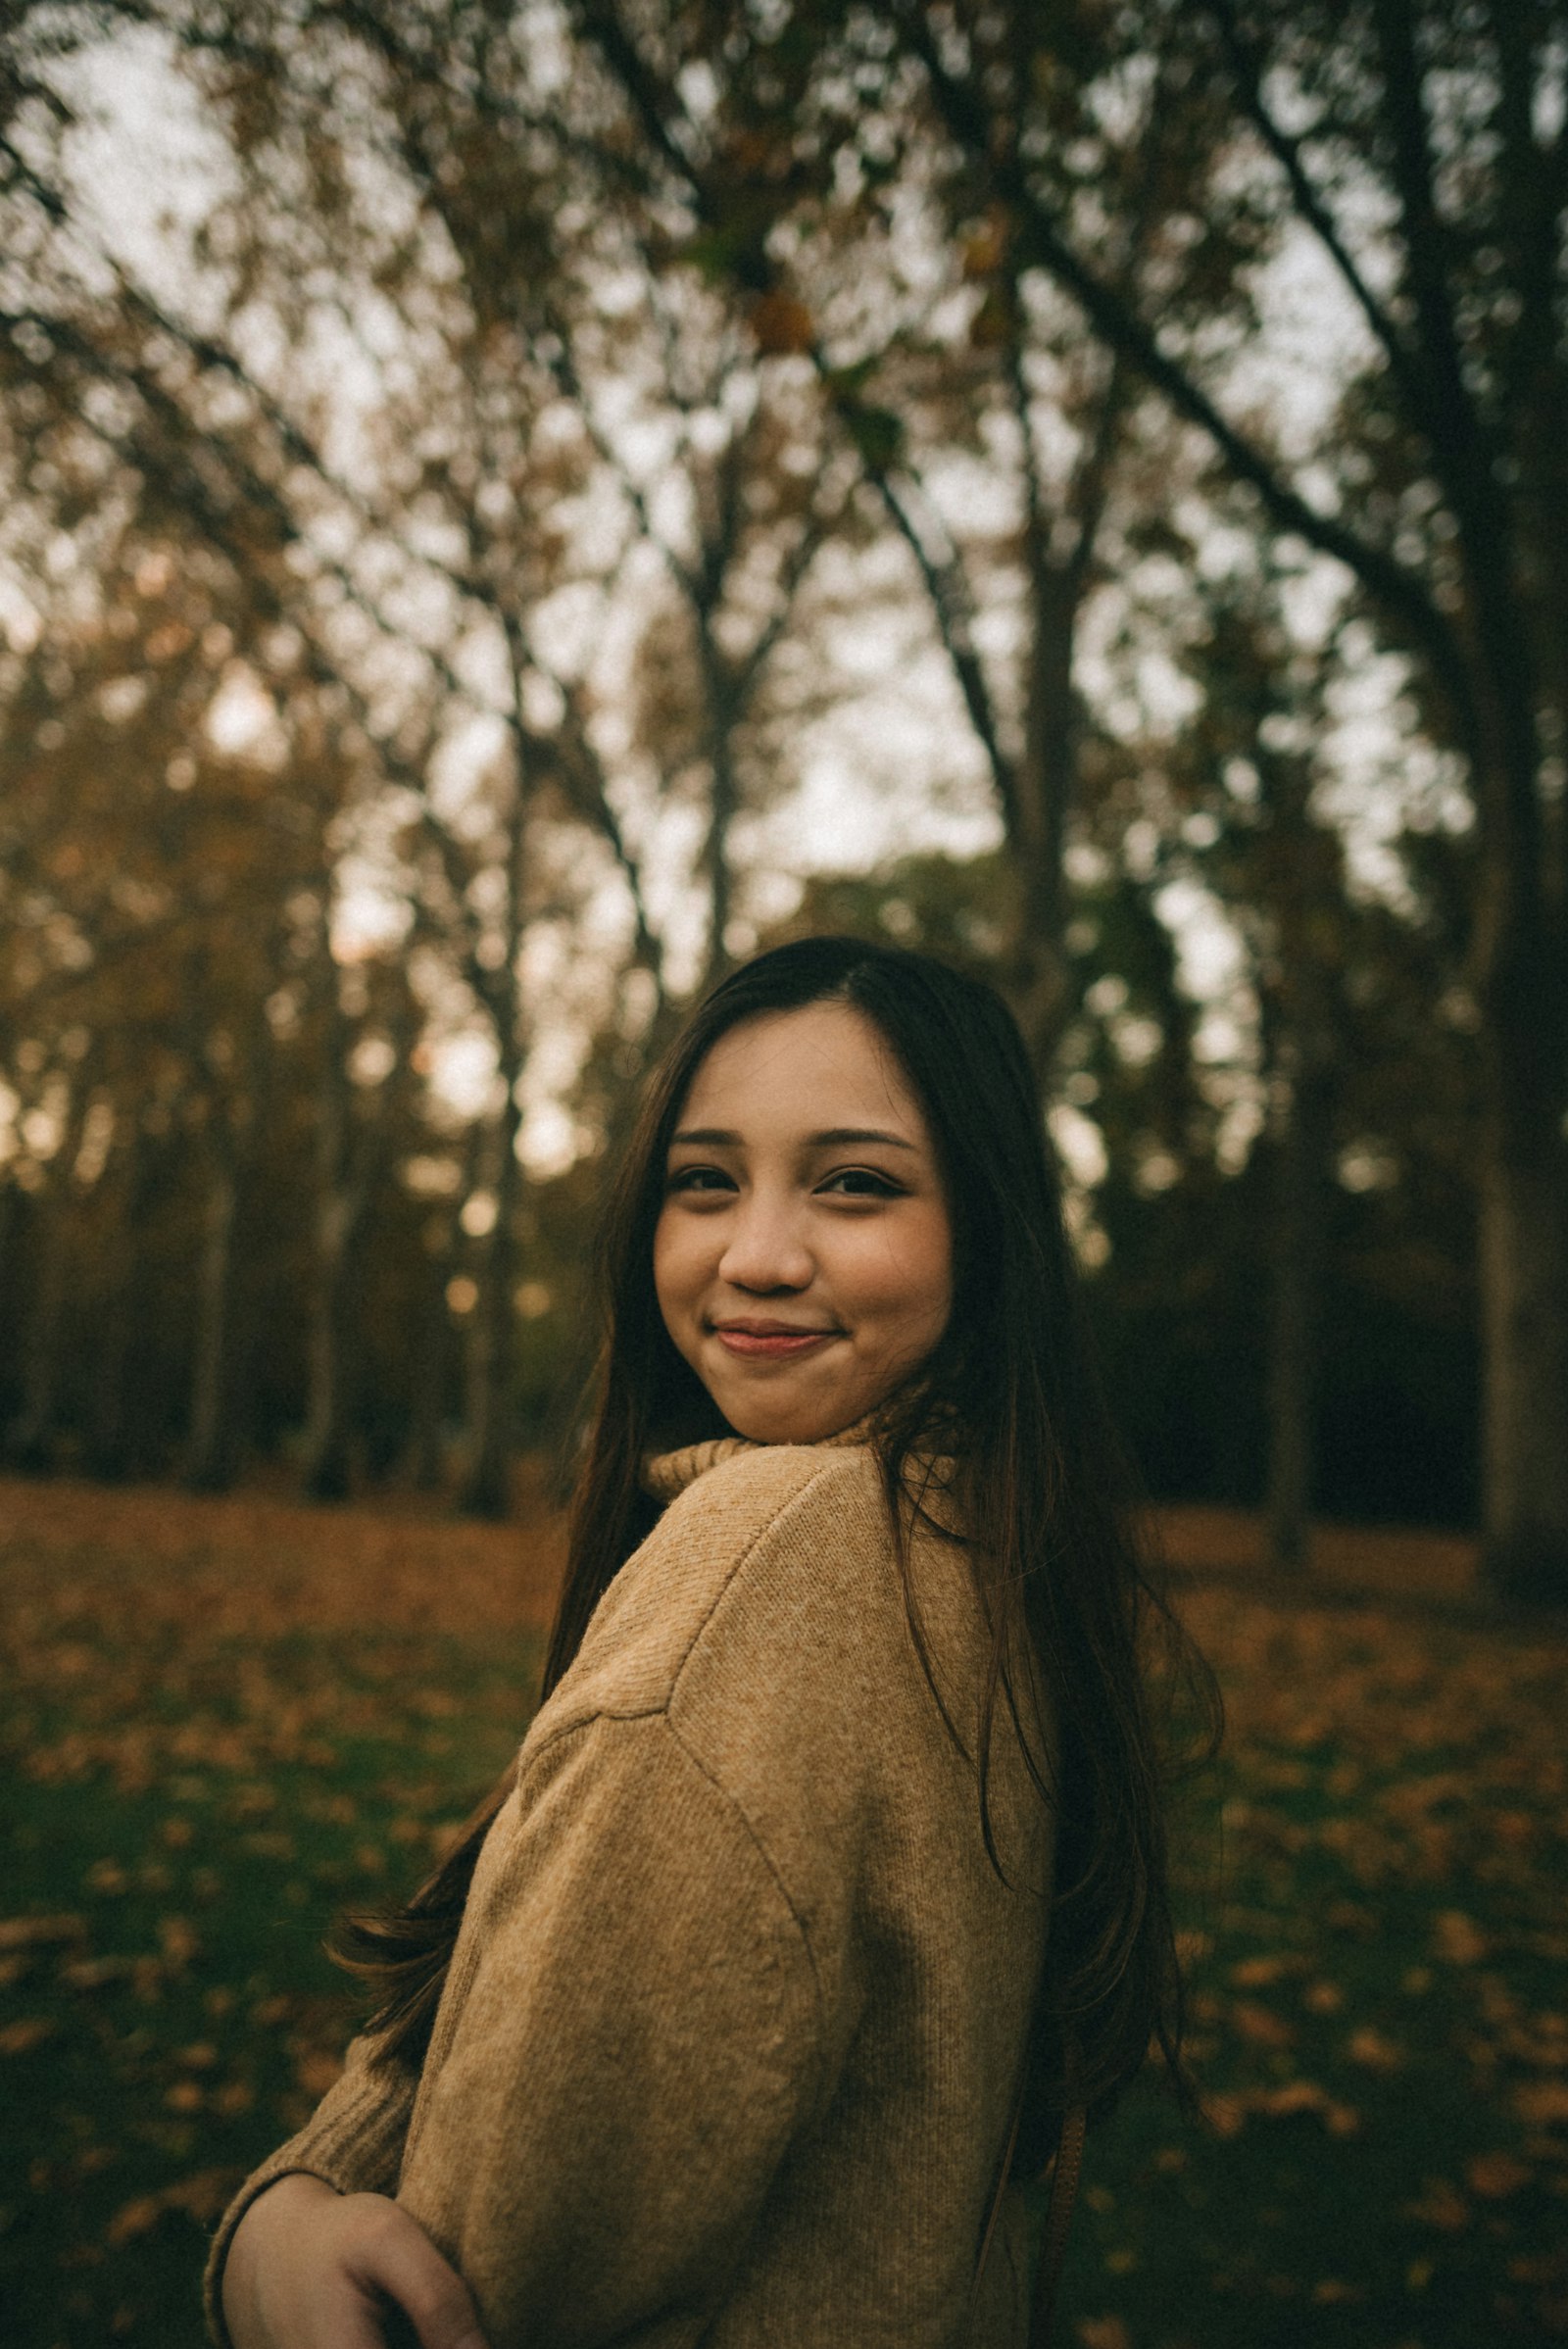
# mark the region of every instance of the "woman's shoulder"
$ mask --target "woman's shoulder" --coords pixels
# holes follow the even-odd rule
[[[846,1533],[853,1527],[861,1540],[878,1541],[887,1529],[881,1473],[875,1453],[869,1444],[746,1444],[719,1458],[673,1498],[649,1541],[732,1552],[737,1563],[760,1542],[787,1547],[817,1539],[836,1521]]]
[[[749,1445],[700,1472],[669,1503],[654,1530],[621,1569],[596,1610],[579,1652],[546,1708],[556,1729],[596,1712],[626,1716],[668,1709],[687,1671],[739,1653],[770,1658],[771,1677],[788,1676],[801,1654],[797,1635],[807,1620],[831,1639],[849,1632],[850,1593],[862,1620],[879,1588],[897,1589],[893,1542],[877,1461],[868,1447]]]

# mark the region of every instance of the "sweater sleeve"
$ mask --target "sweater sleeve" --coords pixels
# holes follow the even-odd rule
[[[210,2251],[204,2280],[204,2302],[210,2335],[220,2349],[232,2349],[220,2307],[223,2266],[236,2228],[253,2202],[269,2186],[287,2174],[303,2172],[321,2178],[340,2192],[395,2193],[416,2078],[405,2065],[377,2066],[372,2061],[375,2041],[364,2034],[350,2045],[344,2070],[304,2128],[271,2154],[243,2183],[219,2224]]]
[[[782,2160],[821,2100],[823,2036],[812,1953],[785,1887],[734,1800],[715,1784],[662,1711],[630,1719],[600,1716],[562,1732],[532,1763],[511,1836],[467,1915],[410,2138],[398,2197],[466,2276],[493,2349],[594,2349],[672,2312],[699,2314],[717,2303],[744,2256]]]

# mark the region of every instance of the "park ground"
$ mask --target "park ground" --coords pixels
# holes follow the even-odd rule
[[[407,1886],[516,1743],[533,1694],[561,1538],[536,1483],[515,1525],[483,1528],[407,1509],[314,1510],[262,1494],[202,1501],[170,1492],[0,1481],[0,2305],[6,2349],[197,2349],[203,2241],[234,2184],[330,2083],[355,2009],[319,1949],[333,1913]],[[1477,1595],[1470,1547],[1436,1536],[1322,1534],[1307,1580],[1283,1588],[1256,1566],[1256,1527],[1241,1516],[1184,1511],[1164,1521],[1178,1605],[1222,1675],[1231,1718],[1225,1754],[1190,1796],[1182,1897],[1203,2111],[1195,2121],[1141,2085],[1091,2142],[1056,2338],[1092,2349],[1500,2349],[1568,2337],[1568,1624],[1502,1618]]]

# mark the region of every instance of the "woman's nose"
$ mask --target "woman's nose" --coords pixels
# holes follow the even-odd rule
[[[788,1201],[767,1200],[754,1194],[740,1202],[717,1268],[719,1277],[736,1287],[759,1292],[787,1288],[795,1291],[808,1285],[815,1267],[799,1217]]]

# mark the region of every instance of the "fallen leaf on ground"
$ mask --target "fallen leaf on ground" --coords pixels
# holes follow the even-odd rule
[[[1479,1963],[1490,1953],[1490,1939],[1471,1917],[1459,1910],[1441,1911],[1434,1921],[1434,1945],[1439,1956],[1453,1965],[1470,1966]]]
[[[226,2206],[245,2174],[237,2166],[225,2165],[200,2170],[156,2193],[136,2197],[124,2203],[109,2222],[105,2237],[112,2248],[121,2248],[155,2227],[168,2211],[179,2212],[204,2227],[210,2226]]]
[[[1505,2151],[1493,2151],[1473,2157],[1465,2167],[1465,2178],[1472,2192],[1485,2199],[1504,2199],[1529,2183],[1533,2174],[1527,2166]]]
[[[1252,1988],[1268,1986],[1290,1974],[1300,1970],[1301,1960],[1292,1954],[1279,1953],[1255,1956],[1239,1962],[1230,1968],[1230,1980],[1236,1987]]]
[[[1352,2061],[1368,2069],[1383,2073],[1389,2073],[1398,2069],[1405,2061],[1403,2049],[1369,2025],[1355,2031],[1347,2041],[1347,2050]]]
[[[35,2017],[20,2019],[0,2029],[0,2056],[14,2056],[25,2054],[52,2034],[56,2027],[50,2019]]]
[[[0,1950],[8,1951],[77,1940],[85,1937],[87,1931],[86,1919],[74,1914],[55,1914],[0,1919]]]
[[[1513,2092],[1513,2109],[1520,2120],[1531,2126],[1547,2127],[1568,2122],[1568,2081],[1544,2080],[1520,2084]]]
[[[1419,2198],[1403,2205],[1404,2214],[1424,2224],[1451,2233],[1461,2231],[1471,2224],[1471,2211],[1448,2180],[1429,2178]]]
[[[1288,2046],[1295,2040],[1296,2032],[1291,2024],[1268,2008],[1255,2001],[1240,2000],[1233,2006],[1231,2019],[1234,2028],[1243,2039],[1254,2045],[1278,2048]]]

